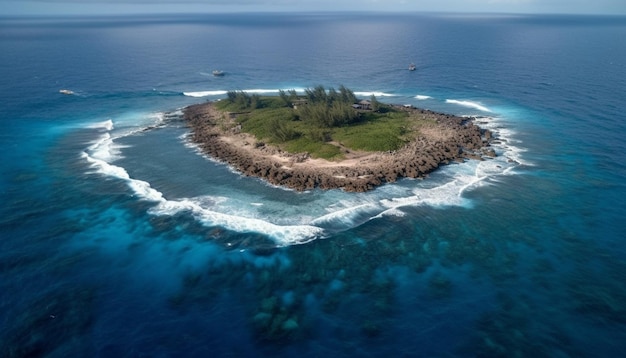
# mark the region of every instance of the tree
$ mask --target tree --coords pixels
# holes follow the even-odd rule
[[[371,106],[371,110],[375,112],[379,111],[380,107],[380,102],[379,102],[374,94],[372,94],[370,100]]]
[[[289,98],[290,102],[293,102],[298,99],[298,97],[297,93],[295,89],[292,89],[288,91],[289,95]]]
[[[279,94],[280,98],[284,101],[286,106],[290,106],[291,105],[291,101],[290,97],[283,89],[279,90]]]
[[[325,89],[322,85],[319,85],[312,89],[309,88],[305,89],[305,94],[308,100],[311,104],[314,103],[327,103],[328,101],[328,97],[327,93]]]
[[[325,130],[321,128],[312,128],[306,133],[308,133],[308,137],[315,142],[328,142],[332,140],[331,133],[327,130]]]
[[[357,102],[357,99],[353,92],[349,89],[342,85],[339,87],[339,91],[342,102],[346,103],[353,104]]]
[[[287,125],[287,124],[276,118],[272,118],[268,123],[268,131],[272,139],[278,142],[285,142],[295,138],[298,136],[298,133]]]
[[[318,86],[312,89],[306,89],[305,93],[309,104],[299,109],[300,117],[303,121],[307,121],[320,128],[329,128],[349,124],[358,120],[358,113],[351,107],[357,100],[353,92],[341,85],[339,92],[332,88],[326,91],[323,86]]]
[[[226,100],[234,106],[238,110],[252,109],[256,109],[261,108],[263,104],[261,100],[261,97],[257,94],[250,95],[243,91],[228,91]]]
[[[260,108],[262,103],[261,104],[260,96],[256,93],[249,97],[248,104],[248,108],[256,109]]]
[[[341,97],[339,93],[333,88],[331,87],[328,91],[327,103],[331,104],[335,102],[341,101]]]

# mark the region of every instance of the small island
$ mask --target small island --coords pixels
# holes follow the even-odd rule
[[[215,159],[228,164],[244,175],[262,178],[271,184],[301,191],[315,189],[341,189],[352,192],[365,192],[385,183],[394,182],[401,178],[423,178],[441,165],[468,160],[483,160],[496,155],[489,143],[493,134],[474,125],[474,118],[461,117],[407,106],[380,103],[374,96],[366,100],[357,98],[351,90],[342,86],[337,90],[319,86],[306,90],[303,96],[293,91],[280,91],[278,96],[260,96],[239,91],[228,92],[226,99],[188,106],[184,110],[184,117],[191,129],[191,140],[198,145],[202,152]]]

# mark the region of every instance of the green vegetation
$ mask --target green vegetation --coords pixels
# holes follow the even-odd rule
[[[217,102],[216,108],[224,111],[235,112],[248,112],[257,109],[279,108],[288,106],[288,103],[285,103],[281,97],[276,97],[266,96],[262,97],[257,94],[251,94],[241,91],[229,91],[226,98],[224,100]]]
[[[426,121],[411,115],[407,112],[380,102],[372,95],[368,102],[359,101],[352,91],[343,86],[336,90],[332,88],[326,90],[322,85],[311,89],[306,89],[304,95],[298,96],[294,90],[280,91],[278,96],[260,96],[256,94],[251,95],[241,91],[228,92],[227,97],[216,103],[216,108],[236,114],[236,120],[241,126],[242,131],[252,134],[259,139],[279,146],[289,152],[308,152],[313,158],[340,159],[343,157],[340,145],[352,150],[375,151],[388,151],[397,150],[416,136],[420,125]]]
[[[413,129],[417,128],[414,123],[409,122],[407,112],[396,111],[392,111],[385,114],[368,113],[363,117],[366,117],[360,125],[354,126],[346,126],[338,128],[333,132],[333,138],[344,145],[355,150],[374,151],[386,151],[398,149],[413,138],[415,132],[407,127],[413,124]]]
[[[297,139],[290,141],[284,144],[284,149],[290,152],[296,153],[307,152],[316,158],[333,159],[337,159],[343,157],[339,147],[325,142],[314,140],[306,136],[303,136]]]

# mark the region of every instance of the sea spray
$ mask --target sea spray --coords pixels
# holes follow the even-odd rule
[[[480,103],[466,100],[465,100],[446,99],[446,103],[455,104],[466,107],[477,109],[481,111],[487,112],[491,112],[491,110],[485,106]]]
[[[99,125],[100,137],[85,149],[83,155],[100,174],[124,180],[132,192],[140,199],[156,203],[148,212],[156,216],[172,216],[182,213],[189,213],[200,223],[207,227],[221,227],[235,232],[264,234],[273,239],[277,246],[300,244],[359,226],[374,219],[389,215],[402,216],[402,207],[426,205],[434,207],[457,206],[471,207],[471,200],[463,198],[463,193],[491,177],[509,173],[519,162],[510,159],[512,155],[518,154],[521,150],[511,144],[512,140],[506,137],[515,133],[506,131],[506,120],[482,117],[481,123],[490,128],[499,141],[493,145],[499,156],[482,162],[472,160],[465,163],[444,166],[424,181],[406,179],[392,184],[385,185],[369,193],[351,194],[336,190],[322,191],[317,190],[307,193],[285,192],[286,197],[315,198],[304,206],[285,206],[279,201],[267,201],[252,192],[241,192],[235,197],[228,195],[220,197],[205,195],[182,198],[172,197],[151,187],[149,178],[132,178],[126,169],[113,163],[123,157],[125,152],[131,149],[116,143],[120,139],[137,135],[151,135],[140,127],[117,130],[109,120]],[[180,143],[191,148],[193,152],[203,155],[196,146],[191,144],[187,136],[179,135]],[[274,187],[264,190],[279,190]],[[231,175],[240,175],[233,171]]]

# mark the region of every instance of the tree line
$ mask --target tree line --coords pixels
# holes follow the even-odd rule
[[[358,101],[353,92],[342,85],[338,91],[333,88],[326,90],[322,85],[312,88],[306,89],[304,98],[308,102],[304,105],[298,107],[298,114],[301,120],[311,122],[314,126],[328,128],[340,126],[356,122],[359,118],[359,114],[352,106]]]
[[[243,91],[227,91],[227,100],[236,107],[240,110],[251,109],[257,109],[261,107],[261,102],[259,94],[254,94],[250,95]]]
[[[281,107],[294,108],[290,116],[278,116],[282,118],[270,118],[265,124],[268,131],[273,139],[280,142],[288,141],[302,135],[289,122],[295,120],[307,123],[307,134],[315,141],[329,141],[329,128],[351,124],[360,120],[360,113],[352,106],[359,101],[353,91],[342,85],[337,90],[332,87],[328,89],[321,85],[305,89],[304,95],[298,95],[295,90],[278,90],[279,98],[269,99],[265,97],[261,97],[257,94],[249,94],[243,91],[228,91],[226,100],[230,108],[242,111],[259,109],[267,107],[276,108]],[[376,99],[372,96],[372,109],[378,107]]]

